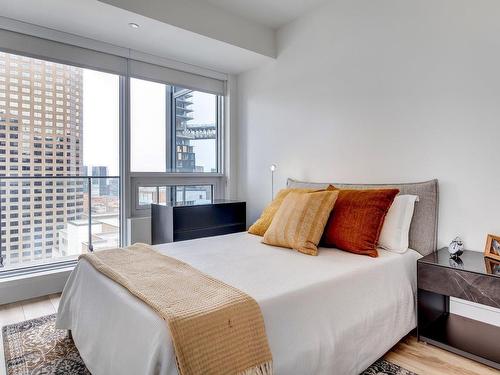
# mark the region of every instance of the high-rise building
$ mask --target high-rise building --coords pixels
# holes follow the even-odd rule
[[[194,138],[187,128],[187,122],[193,119],[191,114],[193,111],[191,107],[193,103],[191,91],[174,87],[175,109],[176,149],[175,172],[194,172],[196,169],[195,154],[192,146],[190,142]]]
[[[83,215],[83,180],[50,178],[58,176],[79,176],[82,170],[82,99],[83,71],[79,68],[6,53],[0,53],[0,181],[1,213],[1,246],[6,265],[24,263],[53,257],[59,246],[58,232],[63,229],[68,221],[81,219]],[[2,179],[1,176],[18,177],[15,179]]]
[[[107,179],[103,178],[96,178],[92,180],[92,196],[105,196],[109,195],[109,187]],[[104,166],[92,166],[92,176],[96,176],[101,177],[108,176],[108,167]]]
[[[81,175],[83,176],[87,176],[89,175],[88,170],[88,166],[84,165],[81,170]],[[88,193],[88,183],[84,183],[83,186],[83,193],[86,194]]]

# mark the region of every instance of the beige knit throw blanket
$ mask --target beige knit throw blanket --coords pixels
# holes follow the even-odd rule
[[[118,283],[147,304],[162,318],[167,322],[173,342],[180,375],[201,374],[226,374],[263,375],[272,374],[272,357],[268,343],[263,318],[258,304],[254,299],[237,289],[211,277],[180,261],[161,254],[144,244],[136,244],[127,248],[106,250],[85,254],[80,257],[86,260],[98,271]]]

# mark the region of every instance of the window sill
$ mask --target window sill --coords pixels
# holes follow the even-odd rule
[[[74,264],[50,269],[40,270],[4,277],[0,279],[0,305],[48,295],[62,292],[68,278],[77,262],[74,260]]]
[[[71,259],[58,262],[39,264],[36,265],[17,268],[8,269],[4,269],[0,268],[0,282],[7,280],[12,280],[20,277],[27,276],[34,276],[46,273],[53,271],[63,270],[69,268],[73,269],[77,262],[77,259]]]

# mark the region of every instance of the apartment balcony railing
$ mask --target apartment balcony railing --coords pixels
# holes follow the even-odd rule
[[[0,176],[0,277],[43,269],[62,267],[74,262],[80,254],[106,248],[120,246],[120,179],[116,176]]]

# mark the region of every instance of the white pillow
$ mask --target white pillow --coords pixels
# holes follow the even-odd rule
[[[418,201],[418,196],[414,195],[400,195],[395,197],[394,201],[389,209],[384,221],[379,238],[379,247],[397,253],[405,253],[409,246],[409,234],[410,226],[413,215],[415,202]]]

